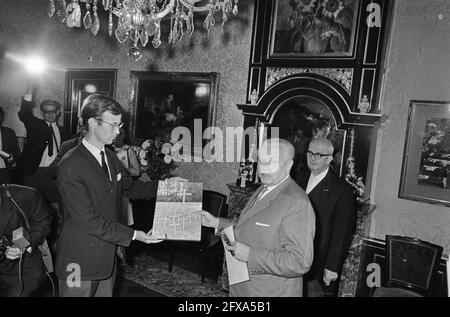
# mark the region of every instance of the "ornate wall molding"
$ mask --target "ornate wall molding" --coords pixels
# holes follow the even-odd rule
[[[320,75],[328,78],[334,81],[344,88],[350,96],[352,87],[353,73],[353,69],[349,68],[292,68],[272,67],[268,67],[267,72],[265,86],[265,90],[266,90],[275,83],[288,76],[296,74],[310,73]]]

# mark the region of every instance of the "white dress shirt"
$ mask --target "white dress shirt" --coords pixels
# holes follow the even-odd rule
[[[100,149],[99,149],[91,144],[84,138],[83,137],[82,143],[88,150],[96,159],[100,165],[102,167],[101,156],[100,152],[103,151],[105,156],[105,161],[107,165],[109,174],[109,178],[111,181],[111,174],[110,169],[106,155],[104,146]]]
[[[287,176],[280,181],[280,182],[275,185],[271,186],[267,186],[267,190],[263,193],[259,199],[261,199],[268,194],[274,189],[282,183],[287,179],[289,178],[289,175],[287,175]]]
[[[46,148],[43,153],[39,167],[48,167],[53,161],[56,158],[58,150],[59,150],[61,142],[61,137],[59,132],[59,128],[58,128],[56,123],[52,123],[46,122],[53,130],[55,137],[56,138],[52,138],[53,142],[53,155],[51,156],[48,155],[48,145]]]
[[[311,173],[309,178],[306,190],[306,193],[309,194],[325,177],[328,172],[329,168],[328,168],[316,176]]]

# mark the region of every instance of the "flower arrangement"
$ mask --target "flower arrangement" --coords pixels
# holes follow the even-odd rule
[[[165,142],[164,138],[156,137],[153,139],[148,139],[143,142],[141,146],[135,146],[134,149],[136,151],[141,167],[141,171],[146,173],[151,180],[163,180],[172,176],[172,171],[177,167],[171,155],[173,143],[169,142]]]
[[[355,6],[355,0],[290,0],[290,7],[289,24],[291,31],[291,39],[292,47],[294,52],[301,52],[301,46],[304,53],[316,53],[328,51],[337,52],[344,52],[349,50]]]

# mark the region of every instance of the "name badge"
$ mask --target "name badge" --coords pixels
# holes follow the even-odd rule
[[[271,225],[267,224],[256,222],[255,224],[256,226],[267,227],[271,227],[269,226]]]

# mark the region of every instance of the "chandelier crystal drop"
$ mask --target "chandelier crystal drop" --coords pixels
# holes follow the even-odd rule
[[[55,13],[59,20],[71,28],[76,27],[83,27],[91,32],[95,36],[100,29],[100,21],[96,12],[102,8],[108,12],[108,32],[111,37],[113,33],[121,44],[130,39],[133,45],[130,50],[132,56],[138,56],[139,44],[144,47],[150,42],[156,48],[161,45],[161,21],[170,14],[169,29],[168,43],[176,44],[186,35],[190,37],[194,31],[194,14],[202,12],[206,15],[202,25],[208,33],[214,28],[216,21],[215,16],[221,15],[222,21],[222,29],[231,14],[238,15],[238,0],[49,0],[48,14],[51,18]]]

